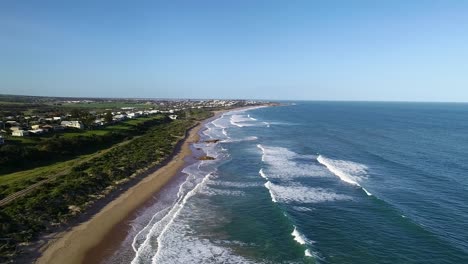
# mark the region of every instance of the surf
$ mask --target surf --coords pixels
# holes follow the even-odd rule
[[[369,196],[373,196],[368,190],[361,186],[359,182],[368,177],[367,176],[368,167],[364,165],[357,163],[349,161],[339,160],[333,160],[325,157],[320,154],[317,158],[318,162],[323,165],[333,174],[345,182],[359,187]]]

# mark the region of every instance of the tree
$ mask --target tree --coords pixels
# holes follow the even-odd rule
[[[105,122],[107,123],[111,123],[113,121],[113,117],[111,111],[107,111],[104,116]]]

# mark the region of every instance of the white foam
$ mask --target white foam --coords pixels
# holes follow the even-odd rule
[[[237,190],[229,190],[223,189],[211,188],[206,185],[198,192],[201,194],[211,196],[244,196],[247,194],[243,191]]]
[[[291,235],[293,236],[295,241],[302,245],[305,245],[306,243],[306,238],[298,231],[296,226],[294,226],[294,229]]]
[[[367,178],[367,173],[368,167],[362,164],[357,163],[349,161],[339,160],[335,160],[327,158],[321,155],[317,156],[317,161],[322,164],[331,172],[338,177],[343,181],[362,188],[367,195],[371,196],[372,194],[360,185],[360,182]]]
[[[371,195],[373,194],[368,191],[363,187],[361,187],[368,196],[373,196]]]
[[[325,177],[328,173],[323,167],[318,164],[314,164],[312,161],[316,156],[300,155],[285,148],[279,147],[272,147],[258,144],[257,146],[262,152],[262,160],[267,166],[262,171],[264,176],[270,179],[277,179],[283,181],[290,181],[295,178],[304,177]]]
[[[302,245],[306,246],[312,243],[313,241],[307,239],[303,234],[299,232],[296,226],[294,226],[294,229],[291,235],[293,236],[295,241]],[[305,256],[309,257],[313,257],[313,255],[309,249],[307,248],[306,247],[304,254]]]
[[[227,137],[229,137],[225,128],[223,128],[222,131],[223,134]]]
[[[157,212],[151,219],[149,223],[141,230],[137,233],[133,239],[132,244],[132,248],[136,254],[138,250],[138,249],[142,243],[141,240],[146,239],[146,235],[144,236],[142,235],[147,234],[147,233],[151,228],[153,226],[161,219],[163,215],[164,215],[169,211],[170,207],[169,207]]]
[[[250,114],[249,114],[247,115],[249,119],[253,121],[257,121],[258,120],[250,116]]]
[[[229,139],[221,141],[224,143],[234,143],[250,141],[254,141],[258,140],[258,137],[254,136],[249,136],[244,138],[238,139]]]
[[[274,193],[272,192],[271,187],[272,183],[269,181],[267,181],[264,186],[268,189],[270,194],[271,200],[275,203],[277,203],[278,202],[276,198]]]
[[[259,173],[261,176],[262,177],[267,180],[268,180],[268,178],[264,172],[263,173],[263,169],[260,169]]]
[[[307,207],[301,206],[293,206],[293,209],[300,212],[308,212],[312,211],[312,209]]]
[[[265,186],[269,189],[270,193],[274,198],[275,202],[286,203],[316,203],[325,202],[336,201],[353,200],[350,196],[335,193],[327,189],[310,187],[298,185],[299,184],[293,185],[285,186],[268,182]]]
[[[208,178],[212,174],[207,174],[202,181],[197,184],[194,188],[185,195],[181,201],[174,205],[168,214],[160,221],[152,227],[150,232],[149,232],[145,241],[140,247],[136,253],[136,257],[132,260],[132,264],[136,264],[140,262],[140,258],[145,254],[147,258],[152,252],[153,248],[150,244],[151,240],[157,237],[157,248],[156,255],[160,254],[162,244],[161,243],[161,238],[165,233],[176,217],[177,217],[189,198],[193,196],[200,187]],[[155,236],[157,232],[159,235]]]
[[[239,127],[252,126],[256,126],[262,123],[256,122],[258,120],[249,116],[251,115],[239,114],[239,112],[235,114],[232,114],[230,118],[230,123],[235,126]]]
[[[233,188],[239,188],[243,189],[245,188],[258,187],[262,185],[257,182],[241,182],[227,181],[211,180],[207,182],[207,185],[216,186],[228,187]]]
[[[159,239],[168,226],[172,223],[186,203],[187,201],[208,178],[212,173],[206,175],[200,182],[196,183],[196,175],[190,173],[185,183],[180,186],[178,194],[180,198],[167,214],[159,221],[152,226],[150,230],[147,234],[145,240],[138,249],[135,257],[132,261],[132,264],[138,263],[143,259],[148,259],[151,255],[154,249],[152,245],[154,243],[154,239],[157,238],[158,250],[159,250],[160,243]],[[183,172],[187,173],[195,164],[184,169]],[[184,191],[184,190],[192,189],[185,195],[181,195]]]

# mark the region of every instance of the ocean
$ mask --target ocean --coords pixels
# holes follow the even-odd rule
[[[332,263],[468,263],[468,104],[427,103],[343,102],[285,102],[281,107],[260,107],[247,110],[229,112],[206,124],[201,133],[202,140],[193,146],[194,151],[201,151],[217,159],[194,162],[155,197],[151,205],[141,210],[132,222],[132,228],[118,251],[108,259],[108,263]],[[220,139],[219,143],[203,143],[210,139]]]

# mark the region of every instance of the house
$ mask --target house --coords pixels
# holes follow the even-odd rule
[[[169,118],[173,120],[176,120],[177,119],[177,115],[169,115]]]
[[[19,126],[14,126],[10,127],[11,131],[15,131],[22,130]]]
[[[60,131],[64,130],[64,127],[59,125],[53,125],[51,126],[54,131]]]
[[[30,127],[34,130],[36,130],[40,128],[40,125],[36,124],[37,125],[33,125]]]
[[[131,112],[133,113],[129,113],[128,112],[127,117],[131,119],[137,117],[136,113],[135,113]]]
[[[127,115],[123,114],[117,114],[113,116],[113,120],[116,121],[120,121],[125,119],[126,117],[127,119]]]
[[[70,127],[74,128],[83,129],[84,127],[84,126],[81,121],[62,121],[61,124],[61,126],[66,127]]]
[[[54,128],[53,126],[49,125],[44,125],[40,127],[46,132],[52,131]],[[63,127],[59,126],[57,126],[61,128]]]
[[[52,118],[54,119],[52,120],[57,121],[59,121],[63,118],[59,116],[56,116]]]
[[[7,124],[13,127],[14,126],[19,126],[19,123],[16,121],[6,121],[6,125]]]
[[[105,119],[103,118],[97,118],[93,123],[94,125],[99,126],[105,125]]]
[[[22,137],[24,136],[28,136],[29,134],[29,132],[25,130],[16,130],[12,132],[12,136]]]
[[[37,135],[39,135],[44,133],[44,130],[42,129],[32,129],[34,130],[30,130],[27,132]]]

